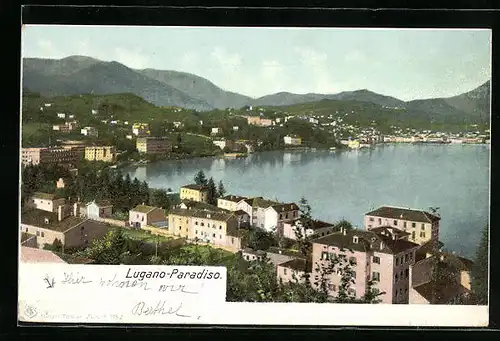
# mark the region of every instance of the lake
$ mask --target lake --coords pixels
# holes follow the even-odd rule
[[[202,158],[160,162],[141,167],[124,169],[124,171],[155,188],[171,189],[177,193],[180,186],[193,182],[194,175],[201,169],[218,183],[221,179],[228,193],[244,196],[260,196],[285,202],[298,202],[303,195],[311,204],[313,217],[330,222],[335,222],[344,218],[350,221],[356,226],[363,227],[363,214],[379,206],[388,205],[428,210],[429,207],[439,207],[441,217],[440,240],[445,243],[445,248],[467,257],[473,257],[481,235],[481,230],[489,220],[489,158],[490,150],[488,145],[380,145],[373,149],[353,151],[331,152],[326,151],[292,152],[279,151],[256,153],[240,159]]]

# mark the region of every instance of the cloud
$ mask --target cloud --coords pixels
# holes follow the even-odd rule
[[[116,47],[114,50],[116,60],[130,68],[139,69],[147,68],[151,66],[150,60],[150,56],[141,52],[141,49],[137,48],[134,50],[127,49],[119,47]]]
[[[321,68],[325,66],[329,56],[325,53],[319,52],[313,49],[306,47],[297,47],[294,51],[298,54],[303,65],[308,66],[312,68]]]
[[[240,69],[243,59],[241,55],[237,53],[231,53],[220,47],[215,47],[211,54],[211,56],[215,61],[219,63],[221,67],[230,72]]]
[[[65,57],[61,50],[60,50],[55,46],[54,45],[51,40],[43,39],[41,39],[36,42],[37,46],[40,51],[39,55],[43,58],[55,58],[57,59]]]

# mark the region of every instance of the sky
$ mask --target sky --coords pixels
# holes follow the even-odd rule
[[[320,93],[329,94],[364,89],[405,100],[453,96],[473,89],[491,78],[491,30],[437,30],[298,28],[173,27],[109,26],[23,26],[22,57],[59,59],[72,55],[83,55],[106,61],[116,61],[135,69],[149,68],[189,72],[208,79],[220,88],[253,97],[258,97],[282,91],[297,93]]]

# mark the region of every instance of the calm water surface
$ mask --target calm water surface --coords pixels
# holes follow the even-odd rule
[[[161,162],[137,168],[125,169],[132,177],[147,181],[152,188],[172,188],[176,193],[182,185],[193,182],[194,175],[200,169],[217,181],[222,180],[228,193],[246,196],[262,196],[266,198],[298,202],[302,196],[308,199],[314,217],[331,222],[344,218],[362,228],[364,213],[382,205],[389,205],[425,209],[439,206],[442,219],[440,240],[445,243],[445,247],[467,257],[472,257],[479,242],[482,228],[488,223],[489,209],[489,145],[384,145],[371,150],[336,152],[321,151],[315,152],[267,152],[254,154],[242,159],[224,159],[206,158]]]

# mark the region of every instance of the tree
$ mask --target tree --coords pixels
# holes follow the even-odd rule
[[[471,284],[472,290],[476,295],[478,300],[478,304],[487,305],[488,303],[488,284],[489,260],[488,255],[489,233],[489,228],[488,224],[484,227],[481,238],[480,243],[476,252],[475,262],[472,269],[471,274],[472,279]]]
[[[164,209],[169,209],[170,207],[170,199],[166,191],[162,189],[153,189],[151,193],[149,203],[153,206],[160,207]]]
[[[207,186],[208,182],[204,173],[201,169],[195,176],[194,178],[195,184],[202,186]]]
[[[224,196],[226,192],[226,191],[223,184],[222,179],[219,183],[218,187],[217,196],[218,198],[219,196],[219,198]]]
[[[300,220],[301,226],[295,229],[295,233],[300,253],[305,257],[306,261],[304,265],[304,278],[306,285],[310,285],[310,274],[308,270],[312,268],[311,264],[312,252],[312,244],[309,237],[306,232],[308,229],[312,228],[313,222],[311,212],[311,208],[306,199],[302,197],[299,203],[300,216]]]
[[[209,178],[207,186],[208,188],[208,193],[207,195],[208,199],[208,203],[212,205],[217,205],[217,188],[214,181],[212,177]]]

